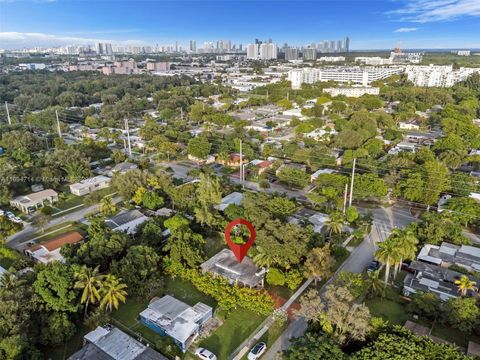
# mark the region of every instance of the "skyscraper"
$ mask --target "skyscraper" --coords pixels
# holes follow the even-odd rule
[[[317,57],[317,50],[313,47],[309,48],[305,48],[303,52],[303,59],[306,60],[315,60]]]
[[[344,50],[345,52],[349,52],[349,50],[350,40],[348,36],[346,36],[344,40]]]
[[[288,47],[284,49],[285,53],[285,60],[289,61],[292,60],[297,60],[298,58],[298,49],[293,47]]]
[[[246,49],[247,51],[247,58],[250,59],[258,59],[259,57],[259,46],[256,42],[255,44],[248,44]]]
[[[189,49],[191,53],[196,53],[196,41],[194,40],[190,40],[190,45]]]
[[[276,44],[272,43],[265,43],[260,45],[259,52],[259,58],[265,60],[276,59],[277,57],[277,48]]]

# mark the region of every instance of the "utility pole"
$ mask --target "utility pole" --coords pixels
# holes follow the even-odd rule
[[[61,129],[60,125],[58,113],[58,110],[55,110],[56,117],[57,127],[58,134],[61,139],[62,137]]]
[[[351,179],[350,189],[349,206],[349,208],[352,204],[353,193],[354,181],[355,170],[356,162],[356,158],[354,158],[353,163]]]
[[[343,211],[344,215],[346,211],[347,200],[348,188],[348,183],[345,184],[344,194]]]
[[[244,188],[243,173],[243,163],[242,146],[242,141],[240,138],[240,180],[242,187],[243,188]]]
[[[5,104],[7,116],[8,124],[11,125],[11,120],[8,107],[8,102],[6,101],[5,100]]]
[[[131,147],[129,131],[128,119],[126,117],[125,119],[125,129],[127,133],[127,139],[128,149],[128,153],[130,157],[132,156]]]

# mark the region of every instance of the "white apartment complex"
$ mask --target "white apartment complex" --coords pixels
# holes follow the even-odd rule
[[[345,57],[343,56],[323,56],[318,58],[318,61],[329,62],[343,62],[345,61]]]
[[[417,86],[428,87],[452,87],[454,84],[464,80],[474,73],[480,73],[480,68],[466,68],[462,67],[458,70],[454,70],[452,65],[433,65],[431,64],[427,66],[407,66],[405,70],[408,80],[412,82]]]
[[[264,43],[260,44],[247,44],[247,58],[250,59],[269,60],[277,58],[277,45],[273,43]]]
[[[380,92],[380,88],[376,87],[353,86],[355,87],[326,88],[322,91],[329,94],[333,97],[340,95],[343,95],[349,97],[360,97],[366,94],[373,95],[379,95]]]
[[[288,79],[292,84],[292,89],[300,89],[302,84],[305,83],[311,84],[317,82],[334,81],[338,82],[359,84],[363,86],[367,86],[374,81],[383,79],[402,72],[402,68],[398,67],[329,67],[325,68],[309,68],[295,69],[288,72]]]

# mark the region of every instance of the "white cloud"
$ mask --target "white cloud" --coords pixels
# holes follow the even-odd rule
[[[454,20],[462,17],[471,16],[480,16],[480,0],[409,0],[406,5],[402,8],[388,12],[388,14],[397,17],[397,20],[404,21],[423,23]]]
[[[407,27],[401,27],[403,28],[399,28],[393,31],[396,33],[403,33],[412,32],[418,30],[418,28],[410,27],[411,28]]]
[[[0,32],[0,48],[17,48],[37,46],[40,47],[48,47],[66,45],[92,45],[97,42],[109,42],[115,44],[133,45],[138,44],[144,44],[144,42],[140,40],[130,40],[120,41],[104,39],[69,36],[41,33],[19,32]]]

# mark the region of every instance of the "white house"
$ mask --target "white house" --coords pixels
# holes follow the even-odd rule
[[[140,211],[136,210],[131,210],[119,214],[111,218],[105,220],[106,225],[110,227],[114,231],[120,231],[124,232],[128,234],[133,234],[136,232],[136,228],[150,218],[144,215]]]
[[[108,177],[101,175],[92,177],[70,185],[70,189],[71,193],[78,196],[82,196],[102,189],[109,187],[111,179]]]
[[[27,214],[34,211],[39,208],[44,206],[44,203],[47,201],[51,204],[58,201],[58,193],[51,189],[41,191],[22,196],[17,197],[10,201],[10,205],[22,211]]]
[[[325,174],[331,174],[336,172],[335,170],[331,169],[320,169],[318,170],[310,176],[310,181],[313,182],[320,176],[318,175]]]

